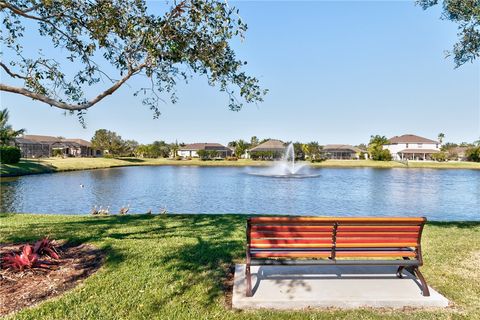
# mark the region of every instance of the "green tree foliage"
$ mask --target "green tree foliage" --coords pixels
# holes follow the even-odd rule
[[[16,147],[10,146],[0,146],[0,162],[6,164],[14,164],[19,162],[21,155],[20,149]]]
[[[250,157],[255,160],[270,160],[279,159],[283,156],[283,152],[271,151],[252,151],[254,152],[250,152]]]
[[[372,160],[381,161],[388,161],[392,160],[392,157],[389,150],[385,149],[383,149],[383,145],[387,144],[388,143],[388,139],[384,136],[376,135],[374,136],[372,135],[367,149],[370,157]]]
[[[163,8],[154,12],[148,9],[145,0],[123,0],[101,1],[69,0],[1,0],[0,7],[3,17],[2,33],[0,39],[3,45],[2,50],[15,58],[11,61],[1,60],[0,65],[9,77],[9,83],[0,83],[0,90],[25,96],[58,108],[78,113],[79,118],[83,121],[83,112],[113,93],[133,77],[146,77],[145,86],[139,88],[135,95],[142,95],[144,104],[154,111],[155,118],[159,115],[159,103],[163,101],[161,96],[166,94],[173,103],[177,101],[175,87],[179,80],[187,80],[195,74],[206,76],[209,84],[217,87],[228,95],[230,109],[239,110],[244,102],[253,103],[262,101],[267,91],[260,88],[258,80],[242,71],[245,62],[238,59],[230,44],[232,39],[244,36],[247,26],[239,16],[239,11],[225,1],[209,0],[199,0],[169,1]],[[44,40],[36,56],[27,55],[23,50],[28,44],[24,30],[35,27]],[[67,58],[67,62],[42,53],[40,50],[61,50],[61,55]],[[87,98],[84,91],[87,86],[93,87],[87,91],[98,91],[94,97]],[[72,75],[64,72],[73,67],[75,71]],[[102,69],[106,62],[109,66]]]
[[[442,162],[446,161],[448,158],[448,154],[444,152],[436,152],[438,153],[434,153],[431,155],[431,159],[435,161]]]
[[[121,152],[122,157],[123,156],[135,156],[135,152],[139,145],[139,144],[137,141],[133,140],[126,140],[121,144],[123,144]]]
[[[136,148],[135,153],[136,156],[146,158],[166,158],[170,156],[170,154],[172,146],[164,141],[155,141],[151,144],[145,145],[141,145]]]
[[[3,145],[9,145],[14,139],[16,137],[23,134],[25,130],[26,129],[14,130],[10,124],[8,124],[9,118],[9,113],[7,109],[6,108],[2,110],[0,110],[0,144]]]
[[[121,137],[115,132],[104,129],[98,129],[95,133],[91,140],[92,146],[93,148],[102,150],[110,155],[115,156],[120,156],[125,151],[125,147],[124,142]]]
[[[465,154],[467,158],[468,161],[479,162],[480,162],[480,146],[476,146],[478,147],[473,147],[466,150]]]
[[[246,151],[252,146],[245,141],[241,139],[236,141],[235,148],[234,152],[237,157],[243,157]]]
[[[327,159],[323,156],[322,151],[323,147],[319,145],[319,143],[315,141],[312,141],[311,143],[305,144],[302,145],[302,149],[306,157],[312,162],[320,162],[325,160]]]
[[[250,147],[252,148],[258,146],[260,142],[257,136],[252,136],[250,142]]]
[[[438,140],[440,143],[441,145],[443,142],[444,137],[445,139],[445,134],[443,133],[439,133],[438,136]]]
[[[208,156],[208,151],[203,149],[197,151],[197,154],[201,160],[207,160],[209,155]]]
[[[303,144],[300,142],[296,142],[294,143],[293,143],[295,158],[295,160],[305,160],[305,154],[303,150]]]
[[[210,160],[214,159],[219,156],[219,152],[215,150],[206,150],[202,149],[197,151],[197,154],[201,160]]]
[[[415,0],[424,10],[441,3],[443,7],[442,19],[446,19],[458,24],[458,34],[459,40],[454,46],[452,52],[448,52],[448,55],[453,55],[454,61],[457,68],[467,62],[472,62],[480,56],[480,1],[476,0]]]
[[[448,142],[444,144],[440,147],[441,151],[445,152],[455,148],[459,146],[457,143]]]

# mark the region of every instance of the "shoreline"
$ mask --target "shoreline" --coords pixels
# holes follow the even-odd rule
[[[245,159],[240,159],[236,161],[221,160],[219,161],[204,161],[197,159],[188,160],[158,159],[126,158],[48,158],[31,160],[25,158],[15,165],[0,164],[0,177],[14,177],[26,175],[84,170],[103,169],[120,167],[139,166],[191,166],[214,167],[263,167],[271,165],[273,161],[264,161]],[[408,165],[399,162],[393,161],[353,160],[325,160],[327,161],[316,163],[308,163],[313,168],[370,168],[389,169],[393,168],[416,169],[463,169],[480,170],[480,163],[470,162],[409,162]]]
[[[55,217],[71,219],[80,218],[103,218],[107,219],[109,218],[113,219],[125,217],[140,217],[144,216],[149,217],[184,217],[182,216],[190,217],[194,216],[205,217],[213,217],[230,216],[238,218],[244,218],[260,216],[277,217],[344,217],[340,215],[297,215],[287,214],[239,213],[218,212],[212,213],[181,213],[177,212],[159,213],[151,213],[153,214],[130,212],[128,214],[122,215],[115,213],[111,213],[107,215],[94,215],[87,213],[76,213],[72,214],[62,213],[46,213],[24,212],[0,212],[0,217],[5,217],[18,215],[25,216],[33,216],[41,218]],[[427,218],[426,224],[448,224],[452,223],[480,225],[480,220],[436,220]],[[374,217],[389,218],[389,216],[379,216],[371,215]],[[391,216],[395,218],[399,216]],[[408,217],[415,217],[413,215]]]

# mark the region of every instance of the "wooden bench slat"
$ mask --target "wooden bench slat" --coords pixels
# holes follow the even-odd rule
[[[315,239],[252,239],[251,243],[252,245],[261,244],[279,244],[277,245],[284,244],[322,244],[327,243],[332,244],[332,239],[330,236],[329,238]]]
[[[399,226],[395,225],[385,226],[384,225],[380,226],[376,225],[376,226],[365,225],[357,226],[345,226],[339,225],[336,232],[381,232],[420,232],[420,226]]]
[[[252,243],[251,248],[329,248],[333,247],[331,242],[329,243],[325,243],[305,244],[294,243],[288,244],[253,244]]]
[[[289,251],[283,252],[278,252],[274,251],[276,252],[256,252],[252,253],[252,257],[259,258],[281,257],[285,257],[285,258],[289,257],[304,258],[315,258],[313,257],[322,258],[326,258],[330,257],[330,251],[320,252],[316,251],[308,252],[293,252]]]
[[[251,239],[258,238],[313,238],[332,237],[332,230],[328,232],[314,232],[316,231],[310,232],[311,231],[303,232],[299,232],[279,231],[251,231]]]
[[[337,237],[391,237],[398,237],[409,238],[418,237],[419,233],[417,232],[402,232],[398,231],[390,232],[380,232],[376,231],[368,232],[350,232],[340,231],[342,232],[337,232]]]
[[[419,238],[406,238],[386,237],[364,238],[354,238],[350,237],[346,238],[342,237],[337,237],[336,240],[336,244],[345,243],[366,243],[364,244],[373,243],[417,243],[418,239]]]
[[[422,217],[253,217],[249,219],[252,224],[259,223],[268,223],[291,222],[305,222],[309,223],[322,222],[356,222],[360,221],[365,222],[384,222],[388,223],[392,222],[415,223],[422,223],[426,221],[426,218]]]
[[[339,251],[336,253],[336,257],[346,258],[349,257],[363,257],[367,258],[372,257],[414,257],[416,256],[415,252],[401,251],[386,251],[384,252],[380,251],[376,252],[372,251]]]
[[[319,231],[332,232],[333,230],[333,225],[331,226],[309,226],[287,225],[252,225],[251,228],[252,231],[279,231],[296,232]]]

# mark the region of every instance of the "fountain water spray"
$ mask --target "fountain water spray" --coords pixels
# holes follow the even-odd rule
[[[285,150],[284,156],[281,161],[276,161],[273,166],[260,172],[252,173],[251,174],[255,175],[275,177],[284,177],[299,178],[316,177],[320,175],[316,174],[312,174],[308,172],[303,172],[306,165],[305,163],[301,163],[295,162],[295,152],[293,143],[290,143]]]

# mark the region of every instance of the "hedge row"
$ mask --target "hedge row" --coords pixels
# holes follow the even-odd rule
[[[21,157],[21,153],[19,148],[11,146],[0,146],[0,162],[6,164],[13,164],[18,163]]]

